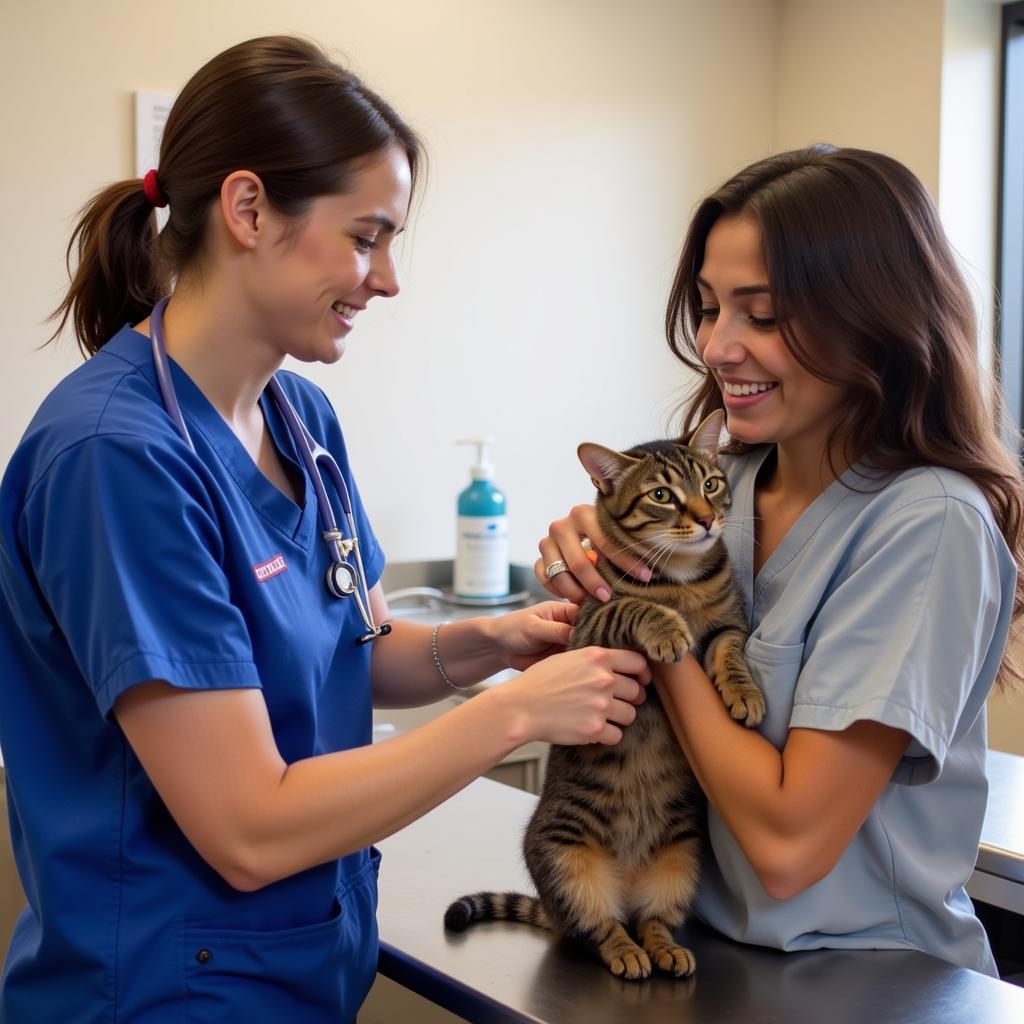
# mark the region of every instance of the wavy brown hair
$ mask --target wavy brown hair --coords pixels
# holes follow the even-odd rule
[[[171,291],[171,281],[196,267],[202,256],[208,214],[227,175],[243,168],[259,176],[272,206],[284,216],[300,219],[318,196],[345,193],[354,174],[394,143],[403,147],[408,157],[414,188],[423,154],[418,137],[389,104],[309,41],[288,35],[250,39],[215,56],[188,81],[171,108],[161,141],[157,184],[170,209],[167,224],[158,235],[155,211],[143,192],[143,179],[124,180],[100,191],[83,207],[67,248],[67,261],[71,282],[68,293],[50,319],[58,321],[51,342],[71,319],[81,350],[91,356],[126,323],[142,321],[161,297]]]
[[[743,169],[700,203],[692,220],[674,280],[666,316],[667,339],[673,354],[701,376],[683,411],[683,435],[724,402],[717,384],[697,353],[696,338],[701,303],[696,281],[712,226],[725,214],[747,214],[758,224],[772,302],[782,338],[796,360],[812,374],[846,390],[838,420],[828,440],[830,466],[833,447],[885,474],[929,464],[946,467],[970,477],[983,492],[1018,567],[1012,633],[996,685],[1005,689],[1024,681],[1015,648],[1024,635],[1024,490],[1019,463],[1002,441],[1002,393],[980,368],[975,310],[932,200],[919,180],[900,162],[876,152],[820,145],[775,155]]]

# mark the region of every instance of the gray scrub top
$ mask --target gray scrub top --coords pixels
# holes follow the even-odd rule
[[[905,730],[913,739],[890,781],[846,851],[826,877],[788,901],[769,898],[720,816],[708,808],[713,856],[708,858],[695,910],[707,923],[736,940],[787,950],[822,948],[914,948],[991,975],[997,974],[987,939],[963,887],[974,867],[987,798],[985,702],[1001,660],[1013,608],[1016,566],[981,491],[965,476],[939,467],[914,468],[880,483],[851,468],[808,507],[753,579],[754,481],[772,446],[722,459],[734,494],[726,540],[749,612],[748,666],[766,694],[767,716],[758,731],[781,750],[792,727],[840,731],[863,718]]]

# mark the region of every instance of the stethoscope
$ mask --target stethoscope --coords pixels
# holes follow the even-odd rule
[[[356,639],[364,644],[391,632],[391,624],[374,624],[349,491],[334,457],[312,438],[274,375],[268,381],[268,390],[280,413],[314,488],[323,537],[331,560],[325,579],[327,590],[336,598],[353,597],[367,631]],[[170,296],[158,301],[150,315],[150,331],[156,375],[164,406],[182,437],[194,452],[194,446],[182,415],[171,378],[163,333],[163,314]],[[340,500],[350,537],[346,538],[338,527],[320,470],[326,470]],[[349,555],[354,556],[355,564],[348,562]]]

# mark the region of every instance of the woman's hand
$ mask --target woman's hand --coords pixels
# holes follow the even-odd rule
[[[650,579],[650,570],[630,552],[618,550],[598,525],[596,510],[593,505],[576,505],[565,518],[556,520],[549,526],[549,534],[539,542],[540,557],[534,565],[535,576],[549,593],[580,604],[589,594],[605,602],[611,595],[606,582],[595,568],[582,544],[584,537],[589,538],[594,549],[613,564],[644,582]],[[559,561],[565,562],[567,569],[549,578],[546,569]]]
[[[614,746],[622,737],[622,730],[636,718],[636,706],[646,699],[646,685],[651,681],[651,672],[645,658],[636,651],[589,647],[550,656],[508,682],[492,690],[493,695],[511,701],[519,720],[518,732],[523,743],[536,740],[565,745],[597,743]]]
[[[549,601],[491,619],[494,640],[501,655],[508,667],[522,671],[551,655],[565,650],[570,641],[571,631],[578,609],[577,605],[560,601]]]

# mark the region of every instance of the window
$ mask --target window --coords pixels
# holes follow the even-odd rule
[[[1018,427],[1024,426],[1024,2],[1015,2],[1003,8],[1003,55],[997,280],[1000,306],[998,345],[1001,378],[1009,416]]]

